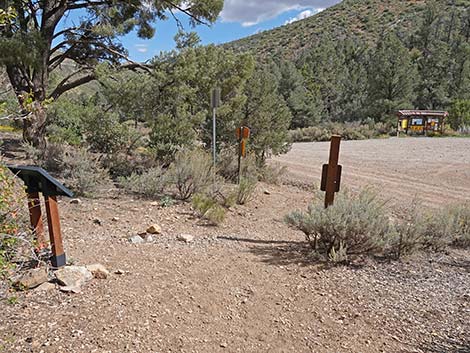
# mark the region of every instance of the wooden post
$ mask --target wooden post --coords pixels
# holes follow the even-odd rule
[[[48,224],[52,254],[51,262],[54,267],[60,267],[66,265],[66,259],[63,247],[58,208],[57,204],[57,200],[55,196],[45,196],[45,201]]]
[[[40,203],[39,194],[38,192],[33,192],[28,194],[28,206],[30,218],[31,227],[35,235],[38,245],[37,250],[41,250],[47,246],[46,241],[44,235],[44,228]]]
[[[342,136],[334,135],[331,138],[330,152],[328,168],[327,175],[326,187],[325,202],[325,208],[329,207],[329,206],[333,205],[336,188],[337,171],[338,165],[340,147],[341,137]]]

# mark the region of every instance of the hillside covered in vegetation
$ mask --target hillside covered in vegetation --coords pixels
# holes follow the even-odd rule
[[[333,38],[337,41],[348,39],[358,40],[374,45],[384,32],[398,32],[404,35],[414,30],[426,15],[426,6],[431,1],[421,0],[407,0],[403,1],[391,0],[343,0],[341,3],[326,9],[314,16],[228,43],[224,46],[232,49],[248,51],[259,57],[268,58],[278,57],[288,59],[297,59],[306,51],[316,46],[326,39]],[[470,6],[470,0],[440,0],[439,3],[443,12],[464,11]]]

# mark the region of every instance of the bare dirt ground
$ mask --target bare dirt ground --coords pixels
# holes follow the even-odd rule
[[[410,202],[416,197],[429,206],[439,206],[464,200],[470,200],[470,138],[391,138],[389,139],[357,141],[342,141],[340,155],[340,162],[343,166],[342,185],[353,189],[366,186],[371,186],[377,188],[385,198],[395,201],[403,201]],[[307,143],[295,144],[290,152],[275,159],[288,167],[291,177],[303,181],[315,181],[319,185],[321,170],[321,165],[328,162],[329,142],[324,143]]]
[[[29,292],[17,293],[19,303],[12,305],[0,300],[0,352],[339,352],[470,352],[470,252],[454,250],[439,254],[423,254],[397,262],[385,262],[369,259],[348,267],[328,267],[312,260],[301,233],[288,228],[281,220],[289,211],[307,206],[313,195],[296,187],[261,185],[253,202],[247,206],[238,206],[231,210],[225,223],[219,227],[208,227],[195,218],[189,206],[181,204],[166,208],[154,206],[150,200],[141,200],[110,190],[100,199],[82,199],[82,204],[70,204],[68,199],[61,199],[60,207],[67,257],[76,264],[103,263],[113,274],[106,280],[93,280],[78,294]],[[470,194],[469,161],[470,140],[444,139],[421,140],[407,139],[399,142],[384,140],[344,143],[341,158],[345,171],[344,185],[363,186],[361,175],[394,181],[393,177],[405,172],[408,179],[430,178],[436,191],[455,180],[459,181],[463,199]],[[290,155],[279,159],[289,165],[294,175],[307,181],[326,159],[327,144],[295,145]],[[434,164],[443,177],[436,177],[417,168],[403,168],[399,148],[392,147],[396,142],[403,150],[407,141],[411,149],[424,155],[435,144],[440,163]],[[131,245],[126,239],[156,222],[162,226],[163,231],[154,244]],[[177,236],[184,233],[193,235],[196,241],[188,244],[178,241]],[[445,189],[436,196],[436,202],[445,203]],[[445,165],[452,165],[458,176],[444,170]],[[415,155],[416,164],[428,164]],[[456,192],[449,192],[449,198],[458,199]],[[10,155],[17,160],[20,150]],[[309,168],[299,166],[302,160]]]

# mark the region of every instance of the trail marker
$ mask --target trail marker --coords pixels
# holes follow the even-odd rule
[[[321,191],[326,191],[325,198],[325,209],[334,204],[334,197],[336,192],[339,192],[341,180],[342,166],[338,164],[340,147],[341,137],[342,136],[334,135],[331,138],[329,161],[328,164],[323,165],[322,173],[321,186]]]
[[[52,255],[50,259],[53,267],[61,267],[66,265],[66,256],[64,252],[57,201],[56,197],[60,195],[64,196],[73,197],[73,193],[51,176],[43,169],[39,167],[25,166],[7,166],[11,171],[25,183],[28,196],[28,205],[30,216],[31,226],[35,233],[39,246],[39,250],[46,247],[46,241],[44,235],[44,228],[40,204],[39,193],[44,195],[45,203]]]
[[[241,157],[245,158],[246,156],[246,142],[247,140],[250,136],[250,129],[247,127],[242,126],[242,127],[236,129],[236,136],[239,144],[238,149],[238,175],[237,179],[239,185],[240,182],[241,168]]]

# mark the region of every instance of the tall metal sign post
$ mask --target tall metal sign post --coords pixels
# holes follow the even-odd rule
[[[211,105],[213,112],[213,133],[212,140],[213,158],[214,172],[215,174],[216,164],[216,111],[219,106],[220,106],[221,102],[220,98],[221,94],[221,89],[217,87],[212,90],[211,95]]]

